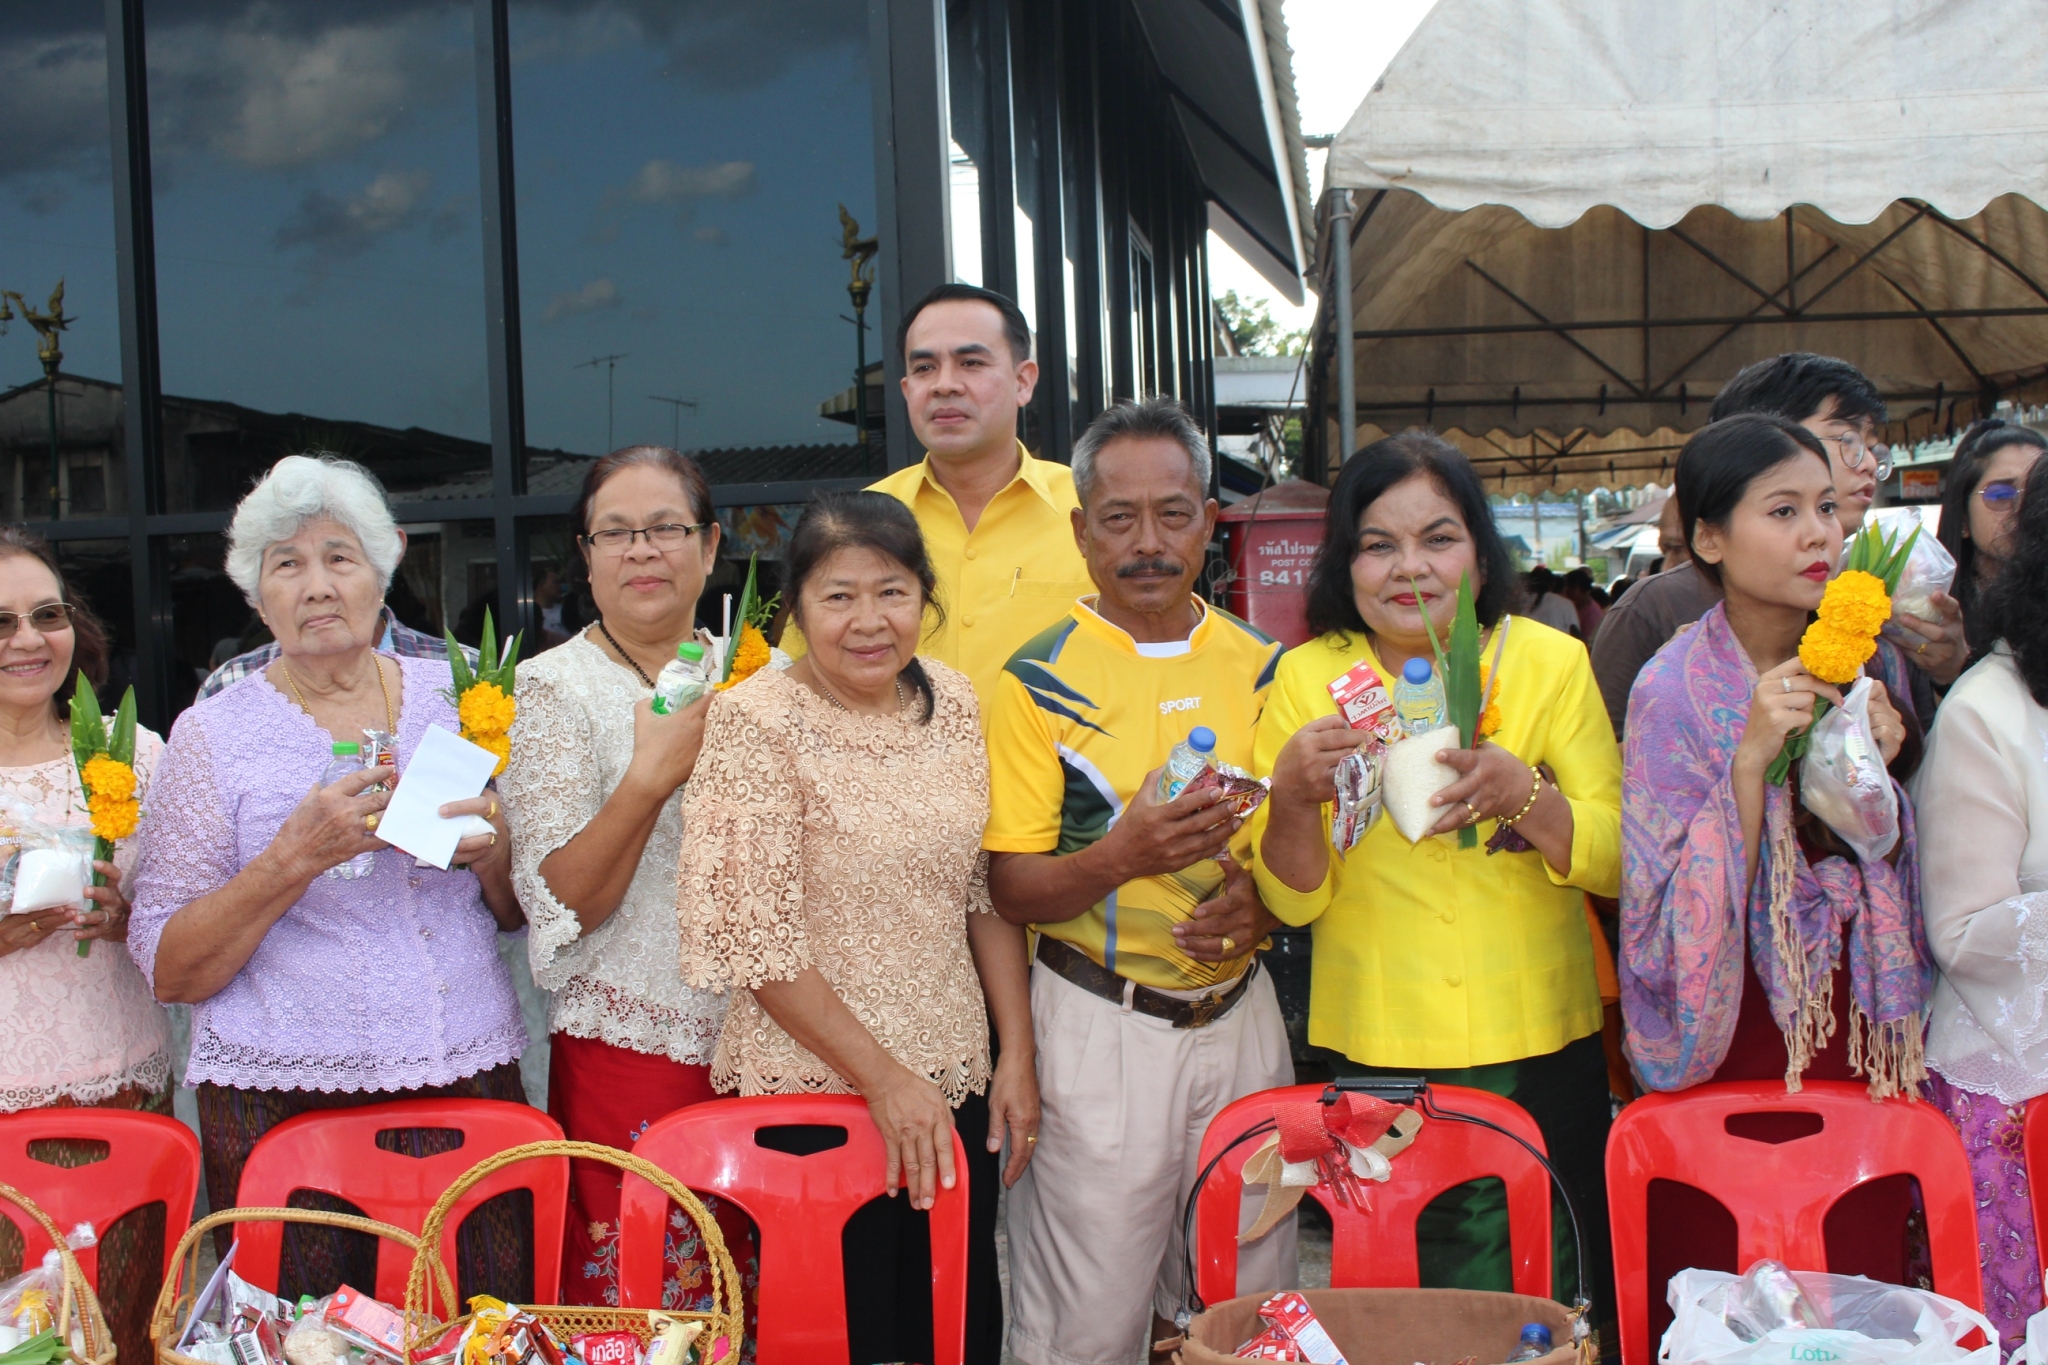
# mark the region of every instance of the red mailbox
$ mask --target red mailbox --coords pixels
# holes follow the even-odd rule
[[[1219,530],[1232,574],[1225,596],[1225,608],[1292,648],[1307,641],[1309,634],[1304,608],[1309,566],[1322,541],[1328,488],[1291,478],[1229,506],[1219,513]]]

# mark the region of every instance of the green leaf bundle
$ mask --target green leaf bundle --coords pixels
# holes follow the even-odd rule
[[[449,701],[458,705],[462,695],[479,682],[492,682],[508,697],[514,694],[516,682],[516,666],[524,633],[516,633],[506,640],[501,655],[492,612],[486,606],[476,668],[472,670],[462,647],[450,632],[444,631],[444,642],[453,683]]]
[[[1481,650],[1475,600],[1469,574],[1461,575],[1453,621],[1450,628],[1448,646],[1440,640],[1425,608],[1422,615],[1444,684],[1450,722],[1458,727],[1461,748],[1473,749],[1481,711],[1482,693],[1480,674]],[[1469,824],[1458,831],[1459,848],[1477,847],[1476,829]],[[1421,607],[1421,594],[1412,579],[1410,583]]]
[[[85,776],[88,763],[101,754],[132,768],[135,755],[137,722],[135,693],[132,686],[125,691],[110,730],[95,692],[81,671],[78,676],[70,710],[71,747],[82,790],[89,807],[93,794]],[[114,841],[95,835],[94,860],[109,861],[114,854]],[[90,940],[80,940],[77,945],[78,957],[90,955]],[[94,869],[92,885],[105,885],[104,876]]]
[[[724,643],[720,683],[730,681],[737,656],[739,640],[745,628],[761,610],[757,581],[758,571],[758,554],[750,555],[747,575],[736,611],[729,625],[730,637]],[[756,623],[757,630],[764,627]]]

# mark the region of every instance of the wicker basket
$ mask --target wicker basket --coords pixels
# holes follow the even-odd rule
[[[219,1227],[243,1222],[270,1221],[330,1227],[376,1235],[400,1244],[414,1254],[413,1272],[423,1272],[425,1261],[432,1260],[441,1291],[452,1301],[454,1289],[438,1259],[419,1256],[420,1238],[392,1225],[358,1216],[306,1209],[249,1207],[228,1209],[208,1215],[189,1228],[177,1247],[172,1270],[162,1286],[150,1323],[150,1336],[159,1365],[208,1365],[174,1349],[187,1324],[198,1285],[198,1262],[202,1237]],[[106,1360],[112,1360],[111,1347]]]
[[[651,1342],[661,1319],[705,1322],[702,1357],[710,1365],[731,1365],[739,1360],[742,1337],[742,1312],[739,1277],[718,1225],[695,1194],[674,1177],[637,1155],[594,1143],[570,1141],[544,1141],[513,1147],[487,1158],[458,1178],[431,1208],[418,1238],[425,1251],[416,1258],[407,1284],[406,1317],[414,1334],[408,1341],[408,1359],[452,1326],[466,1323],[472,1315],[452,1313],[457,1306],[438,1252],[445,1225],[459,1199],[480,1181],[503,1168],[530,1159],[561,1157],[598,1161],[643,1178],[659,1188],[692,1219],[711,1265],[712,1309],[709,1313],[585,1306],[523,1305],[562,1341],[591,1332],[632,1331],[644,1345]],[[451,1314],[447,1326],[430,1326],[435,1305],[428,1290],[427,1264],[432,1261],[437,1281]]]
[[[66,1342],[69,1355],[79,1365],[112,1365],[116,1355],[114,1340],[100,1304],[70,1248],[52,1219],[21,1190],[0,1182],[0,1197],[27,1212],[47,1233],[60,1256],[63,1290],[56,1317],[56,1329]],[[74,1325],[81,1339],[72,1341]]]

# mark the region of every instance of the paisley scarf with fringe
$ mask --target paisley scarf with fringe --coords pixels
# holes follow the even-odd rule
[[[1900,792],[1903,847],[1892,863],[1807,857],[1794,833],[1791,788],[1767,787],[1763,853],[1753,886],[1742,887],[1745,859],[1730,772],[1758,676],[1718,606],[1667,644],[1641,673],[1631,694],[1624,759],[1621,995],[1630,1055],[1642,1081],[1655,1090],[1679,1090],[1708,1080],[1726,1057],[1739,1013],[1746,960],[1752,964],[1787,1046],[1789,1092],[1834,1032],[1833,982],[1840,955],[1846,950],[1851,984],[1849,1061],[1876,1099],[1907,1093],[1924,1077],[1924,1018],[1935,975],[1919,903],[1916,838],[1910,801]],[[1898,708],[1911,712],[1910,681],[1896,651],[1884,647],[1874,664]]]

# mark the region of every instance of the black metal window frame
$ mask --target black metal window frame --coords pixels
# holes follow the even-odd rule
[[[1128,5],[1078,0],[972,0],[989,42],[989,165],[981,168],[983,277],[992,288],[1016,294],[1016,119],[1023,104],[1041,138],[1033,248],[1041,383],[1033,408],[1042,454],[1059,459],[1106,399],[1134,396],[1136,371],[1128,328],[1105,320],[1104,299],[1129,299],[1129,234],[1141,222],[1154,254],[1161,370],[1211,433],[1213,338],[1199,178],[1157,111],[1166,106],[1126,75],[1144,65],[1142,28]],[[53,542],[122,541],[131,560],[138,701],[144,721],[160,729],[171,721],[172,619],[168,573],[170,538],[226,531],[229,511],[167,513],[147,71],[146,0],[105,0],[127,507],[123,516],[32,522],[30,528]],[[902,359],[891,344],[906,304],[952,277],[945,0],[868,0],[878,222],[878,321],[883,350],[887,466],[898,470],[918,458],[900,392]],[[493,525],[500,619],[532,625],[537,620],[528,542],[535,522],[568,514],[573,498],[529,494],[525,486],[525,434],[508,0],[473,0],[492,485],[487,497],[402,504],[404,523],[488,519]],[[820,489],[861,486],[863,479],[715,485],[718,506],[803,502]],[[1064,263],[1074,247],[1079,336],[1067,336]],[[1079,401],[1067,402],[1068,356],[1079,356]],[[1063,183],[1069,161],[1079,169],[1079,184]]]

